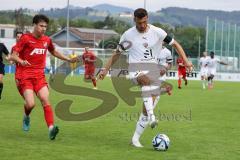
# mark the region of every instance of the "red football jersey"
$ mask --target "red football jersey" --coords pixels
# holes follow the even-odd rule
[[[186,69],[186,67],[185,66],[181,66],[179,65],[180,63],[184,64],[184,63],[183,59],[179,57],[177,60],[178,68],[178,70],[182,69]]]
[[[15,66],[15,79],[20,79],[21,75],[21,72],[20,74],[21,68],[20,70],[21,66],[19,63],[16,63]],[[11,52],[11,54],[16,46],[15,44],[12,48]],[[21,59],[23,58],[19,56]]]
[[[94,62],[90,62],[86,59],[93,60],[95,61],[96,59],[96,57],[93,52],[87,51],[89,52],[84,52],[82,56],[83,61],[85,65],[89,65],[92,66],[90,65],[94,66]]]
[[[21,38],[14,48],[13,49],[14,51],[19,53],[19,57],[24,60],[27,60],[31,65],[24,66],[20,66],[22,67],[17,69],[21,69],[21,73],[23,77],[35,76],[40,74],[44,74],[44,70],[46,63],[46,58],[47,50],[51,52],[55,49],[52,43],[52,41],[49,37],[44,35],[39,38],[36,38],[32,33],[28,33],[21,36]]]

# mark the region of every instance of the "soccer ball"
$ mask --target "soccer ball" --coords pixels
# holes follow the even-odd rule
[[[152,141],[152,144],[155,150],[161,151],[165,151],[168,150],[170,144],[170,140],[168,136],[164,134],[159,134],[155,136]]]

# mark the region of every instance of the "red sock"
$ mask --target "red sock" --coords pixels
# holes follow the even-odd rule
[[[24,111],[26,116],[29,116],[32,110],[32,108],[30,109],[25,106],[27,105],[24,105]]]
[[[95,88],[96,86],[96,79],[94,78],[93,77],[92,82],[94,86]]]
[[[46,122],[48,127],[54,124],[54,118],[52,109],[50,105],[45,105],[44,107],[43,105],[45,120]]]
[[[178,79],[178,87],[181,87],[181,79]]]

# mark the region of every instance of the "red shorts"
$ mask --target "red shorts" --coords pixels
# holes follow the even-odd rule
[[[181,77],[186,78],[186,69],[185,68],[183,69],[178,69],[178,77],[183,76]]]
[[[85,77],[86,75],[90,76],[94,76],[95,70],[95,66],[85,66]]]
[[[30,89],[32,90],[37,94],[40,89],[46,86],[48,87],[48,85],[46,81],[45,76],[37,76],[34,78],[22,78],[20,82],[20,89],[22,90],[20,90],[23,94],[26,89]]]

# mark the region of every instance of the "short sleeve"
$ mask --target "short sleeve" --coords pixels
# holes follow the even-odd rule
[[[18,53],[22,53],[21,52],[25,46],[28,40],[27,41],[27,36],[26,35],[22,35],[20,39],[12,49],[14,51]]]
[[[171,55],[171,51],[169,49],[165,49],[168,51],[166,51],[167,53],[167,57],[173,57]]]
[[[124,41],[126,41],[126,33],[124,33],[121,37],[119,43],[120,44]]]
[[[51,52],[52,52],[56,49],[55,48],[53,44],[51,39],[49,39],[48,51]]]
[[[155,30],[155,31],[159,37],[160,42],[165,42],[167,44],[172,45],[174,41],[174,39],[166,33],[163,29],[153,26]]]
[[[158,36],[160,41],[163,42],[164,39],[166,38],[167,34],[163,29],[153,26],[151,27],[153,27],[155,32],[156,32]]]

